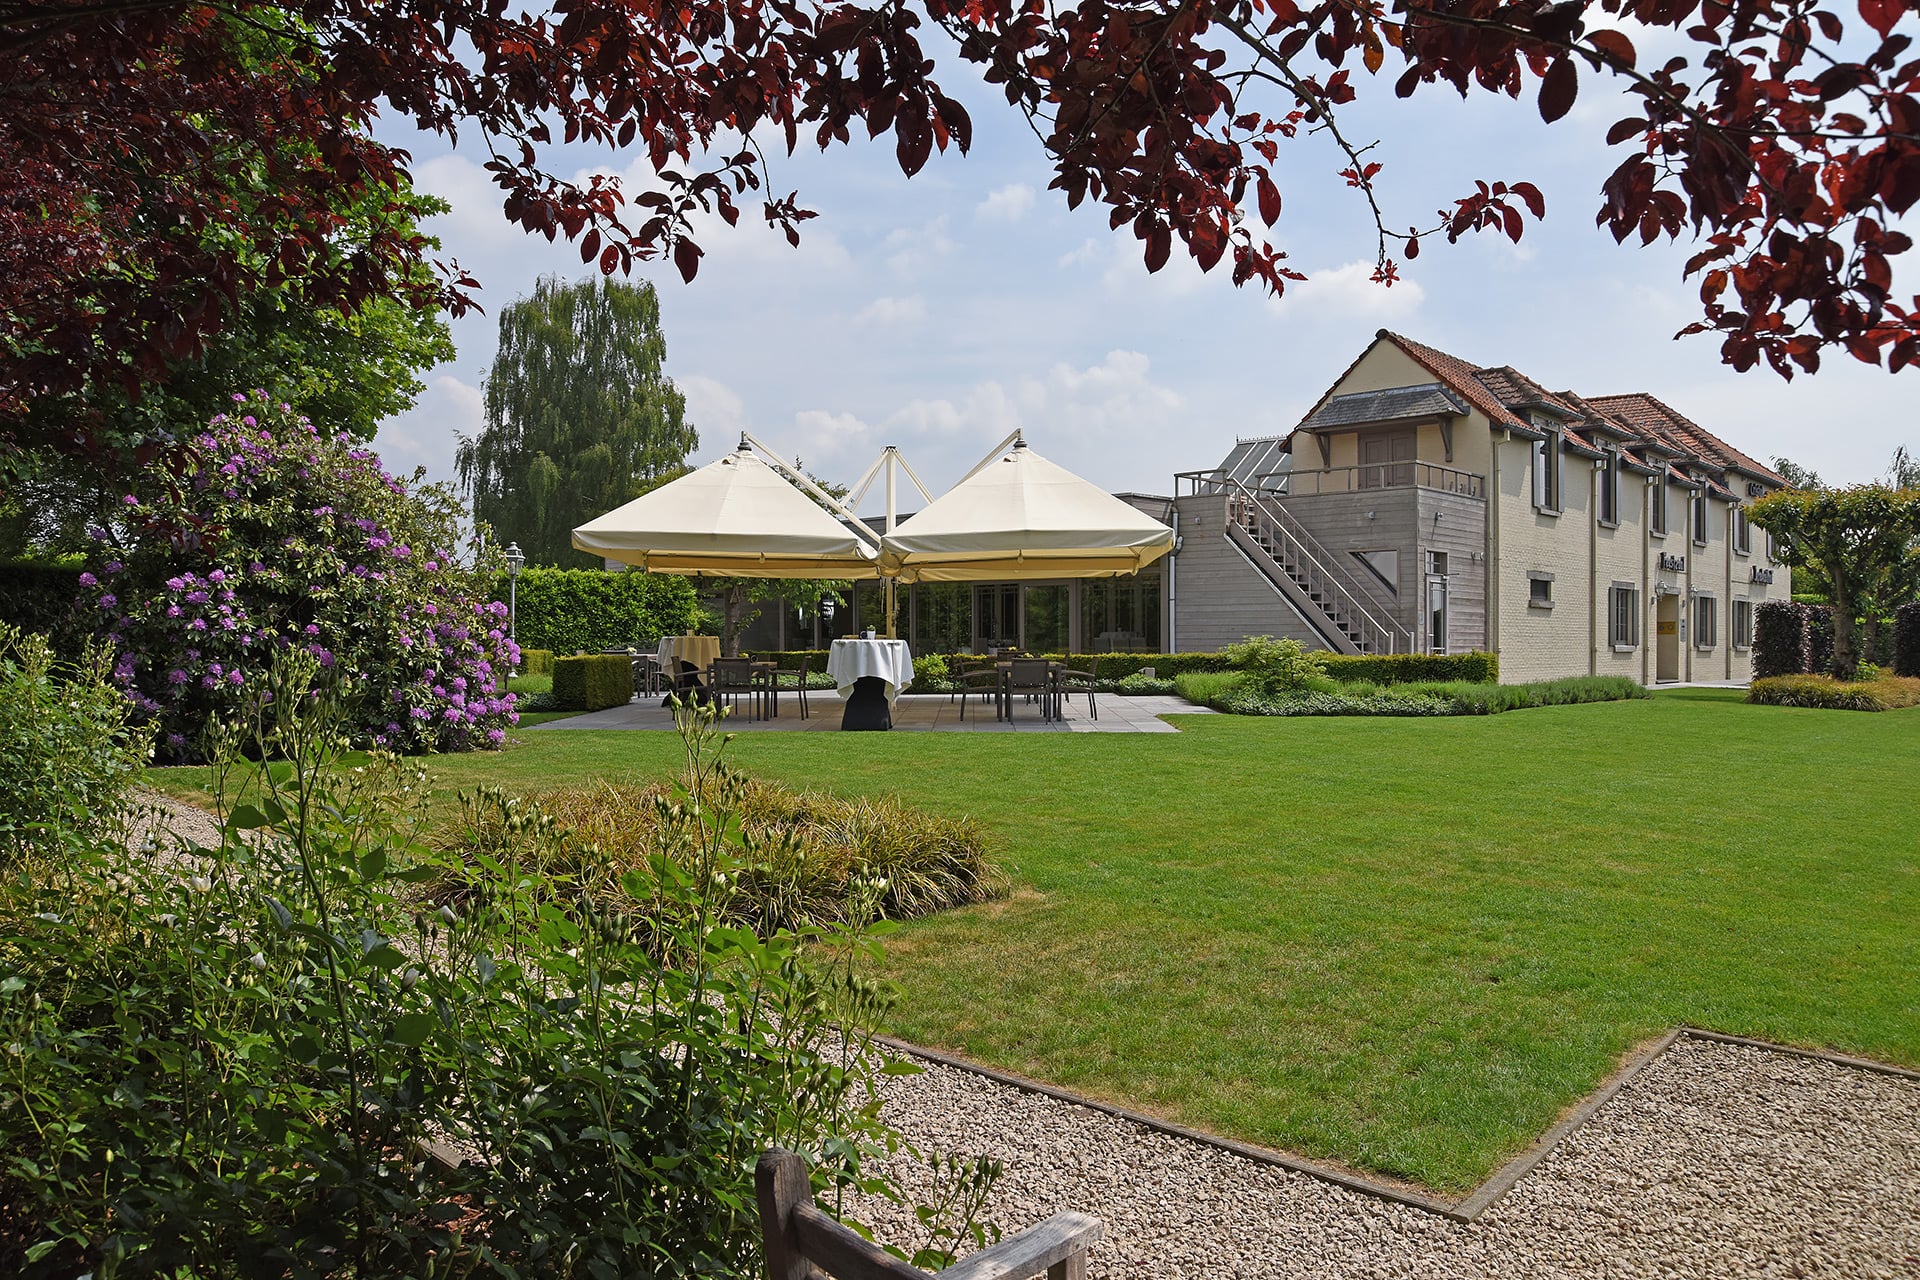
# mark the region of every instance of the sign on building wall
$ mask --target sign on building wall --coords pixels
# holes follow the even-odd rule
[[[1686,556],[1663,552],[1659,555],[1658,562],[1659,567],[1662,571],[1679,572],[1684,572],[1686,567]]]

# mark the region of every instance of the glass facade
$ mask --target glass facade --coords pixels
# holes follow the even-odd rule
[[[1157,566],[1131,577],[1086,580],[1080,584],[1081,622],[1078,650],[1085,652],[1111,652],[1116,651],[1161,652],[1162,574]]]

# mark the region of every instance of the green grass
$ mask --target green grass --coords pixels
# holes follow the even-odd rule
[[[1638,1042],[1681,1022],[1920,1066],[1920,804],[1920,720],[1743,705],[1739,691],[1686,690],[1642,700],[1437,719],[1187,717],[1180,735],[741,734],[733,754],[756,775],[848,793],[893,792],[935,811],[977,816],[999,837],[1017,886],[1013,898],[912,923],[891,940],[885,970],[900,991],[890,1028],[906,1038],[1225,1134],[1461,1191],[1532,1140]],[[439,787],[493,783],[529,789],[596,776],[655,778],[675,767],[680,744],[666,733],[562,732],[529,735],[514,749],[431,761]]]

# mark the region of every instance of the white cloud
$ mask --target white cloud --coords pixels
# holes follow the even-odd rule
[[[724,383],[705,374],[678,375],[672,380],[685,398],[687,418],[699,432],[701,441],[700,456],[716,458],[733,448],[740,432],[753,429],[742,397]]]
[[[1035,203],[1036,193],[1030,185],[1015,183],[995,189],[975,207],[976,220],[992,222],[1016,223],[1023,219]]]
[[[1074,249],[1059,256],[1056,264],[1063,269],[1090,264],[1096,261],[1100,254],[1101,244],[1097,239],[1089,237]]]
[[[910,278],[923,274],[934,262],[955,252],[960,246],[948,233],[948,217],[943,214],[918,227],[896,229],[887,236],[883,246],[889,251],[886,261],[888,267],[897,277]]]
[[[410,475],[417,466],[425,466],[432,480],[452,480],[455,474],[454,461],[459,435],[475,437],[484,426],[484,396],[481,389],[445,373],[428,377],[425,390],[410,410],[383,423],[373,444],[388,470],[397,475]]]
[[[1292,316],[1309,312],[1346,318],[1363,317],[1381,320],[1403,320],[1418,311],[1425,298],[1425,290],[1417,280],[1405,278],[1390,286],[1373,282],[1374,264],[1358,260],[1335,268],[1307,272],[1307,281],[1291,283],[1283,296],[1269,302],[1274,312]]]
[[[925,320],[927,311],[925,299],[917,294],[904,297],[885,296],[874,299],[853,316],[853,323],[857,326],[885,329],[898,328],[916,325]]]

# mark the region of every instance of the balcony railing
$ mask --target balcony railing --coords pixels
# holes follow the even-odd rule
[[[1255,478],[1259,488],[1289,496],[1307,496],[1328,493],[1370,492],[1385,489],[1422,488],[1478,499],[1485,498],[1485,479],[1479,475],[1425,462],[1402,461],[1357,466],[1269,473]]]

